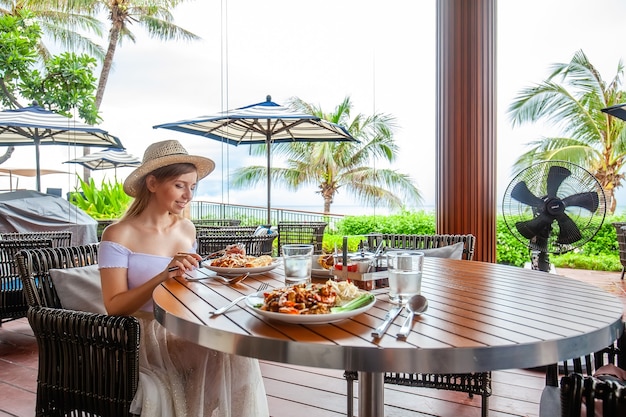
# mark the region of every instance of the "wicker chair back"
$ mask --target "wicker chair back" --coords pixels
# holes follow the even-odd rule
[[[287,244],[314,244],[314,253],[319,254],[323,253],[323,247],[322,247],[324,231],[328,224],[324,222],[278,222],[278,255],[280,255],[282,245]]]
[[[22,250],[16,256],[20,277],[23,283],[29,306],[27,316],[38,344],[39,354],[35,416],[66,415],[97,416],[131,416],[129,408],[138,386],[139,378],[139,345],[140,331],[139,322],[135,317],[98,314],[63,309],[49,274],[49,269],[68,268],[97,264],[98,244],[80,246]]]
[[[579,373],[574,373],[561,378],[561,415],[564,417],[595,417],[599,415],[606,416],[626,416],[626,386],[615,381],[606,380],[602,380],[592,376],[585,376]],[[581,413],[581,409],[586,411]]]
[[[254,235],[250,234],[244,235],[223,235],[219,234],[217,235],[197,236],[198,246],[197,252],[202,256],[206,256],[224,249],[229,245],[240,243],[245,246],[246,254],[251,256],[272,255],[273,251],[273,242],[277,234],[263,235]]]
[[[453,235],[447,234],[421,235],[409,234],[368,234],[368,243],[370,248],[376,248],[382,243],[383,247],[391,248],[414,249],[428,249],[437,248],[463,242],[464,246],[462,258],[466,260],[473,260],[475,241],[475,236],[468,234],[461,235],[457,234]]]
[[[41,232],[27,232],[5,233],[0,234],[0,240],[4,240],[45,239],[51,239],[54,247],[70,246],[72,243],[72,231],[43,231]]]
[[[28,306],[19,275],[15,255],[23,249],[51,248],[53,244],[52,239],[26,239],[0,240],[0,325],[4,322],[24,317],[26,317]]]

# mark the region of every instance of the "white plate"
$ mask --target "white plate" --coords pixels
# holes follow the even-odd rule
[[[245,300],[247,305],[260,315],[267,318],[287,323],[300,324],[323,324],[332,323],[347,319],[368,311],[376,302],[375,296],[370,303],[360,308],[353,310],[344,312],[324,314],[298,315],[273,312],[262,310],[256,307],[263,304],[264,300],[263,291],[249,295]]]
[[[270,265],[258,267],[248,267],[250,268],[242,267],[231,268],[227,267],[220,267],[208,265],[205,266],[206,268],[216,272],[217,274],[222,275],[239,275],[245,273],[254,274],[258,274],[269,271],[275,268],[280,264],[280,260],[274,260]]]
[[[321,278],[328,277],[332,277],[332,275],[331,270],[323,269],[324,268],[315,269],[317,268],[312,268],[311,273],[312,277],[323,277]]]
[[[332,275],[331,271],[323,268],[318,262],[319,254],[316,254],[312,255],[312,268],[311,273],[312,277],[318,277],[323,278],[328,277],[332,277]]]

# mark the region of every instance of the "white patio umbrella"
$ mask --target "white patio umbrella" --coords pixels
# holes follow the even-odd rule
[[[164,128],[205,137],[237,146],[241,144],[267,144],[267,222],[271,224],[271,190],[270,155],[272,143],[305,142],[328,141],[358,141],[343,127],[312,115],[294,111],[271,101],[271,96],[267,95],[266,101],[232,110],[186,120],[156,125],[153,128]]]
[[[37,170],[30,168],[5,168],[0,166],[0,173],[4,173],[8,174],[9,179],[10,183],[10,190],[13,191],[13,176],[18,176],[33,177],[37,175]],[[58,174],[67,174],[67,172],[58,170],[50,169],[39,169],[39,175]],[[17,179],[16,184],[16,190],[19,186],[19,179]]]
[[[105,149],[105,150],[85,155],[81,157],[66,161],[63,163],[74,163],[79,164],[91,170],[98,170],[115,169],[115,178],[117,177],[116,172],[118,167],[135,167],[141,165],[141,160],[121,149]]]
[[[36,189],[40,192],[40,145],[56,145],[56,144],[122,148],[123,146],[118,138],[95,126],[91,126],[48,110],[36,105],[24,108],[0,111],[0,144],[18,146],[35,145],[36,151]]]

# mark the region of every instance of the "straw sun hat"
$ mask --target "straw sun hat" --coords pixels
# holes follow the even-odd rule
[[[142,164],[131,173],[126,179],[123,186],[125,193],[132,197],[136,197],[140,186],[143,186],[142,181],[145,176],[157,169],[162,167],[179,163],[188,163],[193,164],[196,168],[198,177],[198,181],[206,176],[214,170],[215,164],[211,159],[200,156],[189,155],[185,148],[176,140],[168,140],[154,143],[147,147],[144,154]]]

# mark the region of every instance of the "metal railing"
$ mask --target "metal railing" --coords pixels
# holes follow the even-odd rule
[[[267,220],[267,207],[238,205],[202,201],[192,201],[190,208],[190,216],[192,220],[211,219],[237,219],[241,220],[241,225],[257,225],[266,224]],[[292,221],[317,222],[322,221],[328,223],[326,231],[336,231],[336,223],[344,217],[343,215],[325,215],[324,213],[273,208],[270,211],[271,224],[275,226],[281,221]]]

